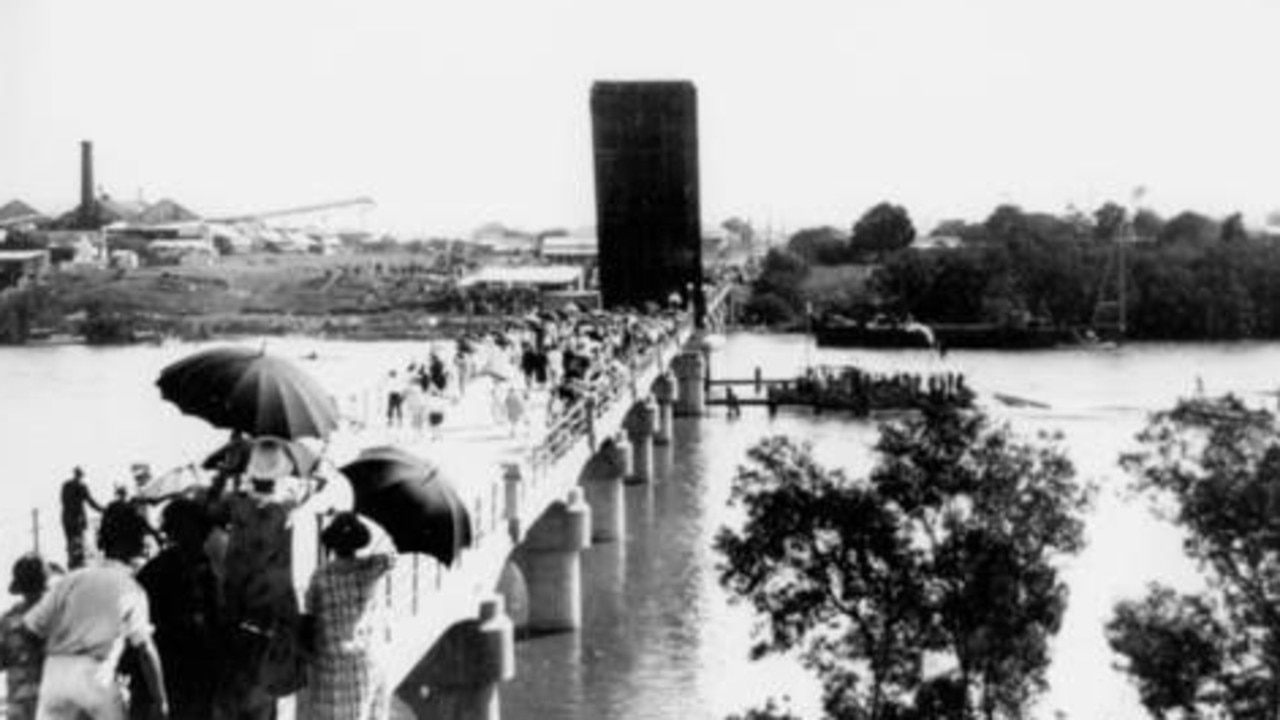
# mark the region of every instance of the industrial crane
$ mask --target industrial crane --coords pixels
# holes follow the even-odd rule
[[[251,222],[326,211],[345,208],[356,208],[369,209],[377,205],[370,197],[358,197],[350,199],[247,214],[214,218],[208,218],[213,222],[228,223]]]

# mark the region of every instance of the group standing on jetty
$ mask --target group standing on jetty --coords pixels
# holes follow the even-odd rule
[[[829,408],[849,410],[863,416],[873,411],[884,411],[921,409],[928,405],[970,405],[975,395],[966,384],[963,374],[951,371],[925,374],[910,372],[883,373],[871,372],[855,366],[821,366],[808,368],[802,376],[785,387],[770,387],[768,399],[771,408],[788,404],[804,404],[818,409]]]
[[[184,468],[189,481],[165,485],[138,464],[132,486],[120,485],[109,502],[98,501],[78,466],[60,488],[67,570],[34,553],[21,557],[13,568],[11,592],[23,598],[0,619],[0,662],[9,677],[8,718],[186,718],[217,720],[273,720],[279,699],[295,695],[298,718],[373,720],[388,717],[391,686],[381,668],[380,651],[390,636],[388,610],[375,588],[395,564],[397,551],[386,532],[353,511],[333,514],[319,537],[328,555],[301,594],[294,583],[293,527],[298,508],[327,486],[322,463],[293,438],[254,432],[233,424],[223,405],[196,408],[217,426],[234,428],[226,444],[208,457],[200,468]],[[543,402],[548,427],[577,404],[615,389],[634,361],[677,332],[681,313],[674,307],[645,313],[588,311],[572,308],[517,317],[498,329],[457,336],[449,354],[433,344],[423,358],[385,376],[385,423],[438,439],[451,408],[463,398],[487,391],[495,423],[512,435],[529,431],[530,403]]]

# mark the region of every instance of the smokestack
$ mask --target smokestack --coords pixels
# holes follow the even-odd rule
[[[81,196],[79,212],[82,224],[87,225],[92,222],[95,204],[93,174],[93,164],[92,141],[81,141]]]

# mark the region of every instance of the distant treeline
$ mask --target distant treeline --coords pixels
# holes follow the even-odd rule
[[[1219,220],[1188,210],[1166,220],[1145,209],[1130,218],[1120,206],[1110,202],[1091,214],[1077,212],[1061,215],[1025,212],[1016,206],[998,206],[984,222],[946,221],[927,239],[917,238],[906,210],[883,202],[865,214],[848,234],[833,228],[811,228],[792,235],[785,249],[773,248],[764,260],[746,311],[754,321],[776,325],[802,325],[806,309],[861,319],[882,313],[927,322],[965,323],[1039,321],[1086,330],[1094,325],[1101,300],[1116,301],[1123,266],[1129,338],[1170,340],[1280,338],[1280,237],[1247,231],[1238,213]],[[859,287],[814,287],[810,279],[824,269],[855,264],[875,266]],[[1118,261],[1117,243],[1126,236],[1123,264]]]

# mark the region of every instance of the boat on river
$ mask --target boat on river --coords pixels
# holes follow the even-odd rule
[[[893,321],[877,318],[867,322],[858,322],[836,317],[814,322],[812,329],[818,347],[848,347],[898,349],[1005,349],[1014,350],[1041,349],[1079,343],[1082,339],[1073,329],[1036,321],[1013,323],[939,323],[927,324],[911,321]]]
[[[839,316],[834,316],[812,323],[812,330],[818,347],[910,348],[928,349],[935,346],[934,334],[929,326],[911,321],[897,321],[878,316],[868,321],[855,321]]]

